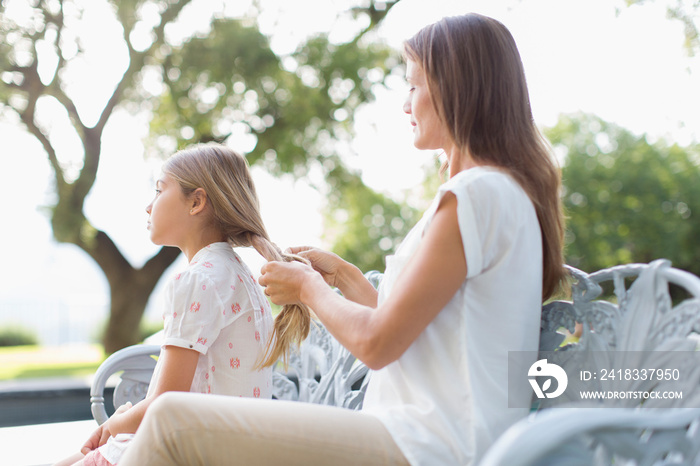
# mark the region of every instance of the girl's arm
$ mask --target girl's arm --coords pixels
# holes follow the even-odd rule
[[[198,351],[172,346],[165,346],[161,352],[162,364],[158,377],[151,383],[155,385],[151,390],[151,395],[124,412],[116,413],[96,430],[82,447],[81,452],[86,454],[104,444],[110,436],[115,436],[119,433],[135,433],[141,422],[149,405],[157,396],[168,391],[189,391],[192,383],[199,356]]]
[[[352,302],[339,296],[328,287],[320,274],[303,264],[271,262],[263,267],[259,283],[267,288],[266,292],[276,304],[303,302],[312,308],[326,327],[342,345],[372,369],[378,369],[398,359],[456,293],[466,277],[467,267],[457,216],[457,201],[453,193],[445,193],[429,228],[425,233],[420,246],[397,279],[392,291],[385,302],[377,308]]]

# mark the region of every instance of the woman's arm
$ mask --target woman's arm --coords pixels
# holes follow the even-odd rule
[[[467,266],[457,219],[457,200],[453,194],[447,193],[443,198],[419,247],[397,279],[390,295],[382,305],[377,308],[352,302],[339,296],[328,287],[322,276],[303,264],[271,262],[263,267],[259,283],[267,288],[266,292],[276,304],[302,302],[310,306],[337,340],[370,368],[378,369],[398,359],[450,300],[464,281],[467,271]]]
[[[116,413],[93,433],[80,451],[85,454],[104,444],[110,436],[115,436],[119,433],[135,433],[142,420],[149,405],[157,396],[168,391],[189,391],[192,383],[199,356],[198,351],[172,346],[165,346],[161,352],[162,364],[157,379],[151,382],[155,385],[151,390],[151,395],[126,411]]]

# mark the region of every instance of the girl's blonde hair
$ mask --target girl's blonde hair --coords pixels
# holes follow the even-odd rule
[[[198,188],[204,189],[211,207],[211,221],[227,238],[232,247],[244,247],[251,246],[268,261],[297,261],[309,263],[299,256],[284,253],[271,241],[261,218],[258,199],[247,161],[242,155],[225,146],[217,144],[203,144],[193,146],[178,152],[168,159],[163,166],[163,172],[175,180],[180,186],[184,195],[189,196]],[[287,352],[292,344],[297,345],[307,337],[310,327],[311,316],[307,305],[284,305],[275,319],[274,330],[268,341],[263,361],[258,364],[261,368],[273,365],[281,357],[286,364]]]
[[[523,67],[514,39],[506,27],[496,20],[477,14],[445,18],[424,28],[405,43],[405,56],[423,69],[426,75],[432,101],[435,109],[447,127],[456,146],[465,151],[477,162],[497,166],[507,170],[518,182],[529,196],[536,210],[542,234],[543,258],[543,299],[550,297],[559,287],[566,275],[563,254],[564,220],[560,196],[561,175],[547,142],[536,127],[533,119]]]

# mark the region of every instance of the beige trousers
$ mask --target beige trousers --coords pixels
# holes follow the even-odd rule
[[[241,464],[252,465],[408,465],[407,461],[381,422],[372,416],[361,412],[326,406],[305,403],[182,393],[167,393],[162,395],[150,406],[133,442],[120,462],[120,466],[147,466],[195,465],[208,466]]]

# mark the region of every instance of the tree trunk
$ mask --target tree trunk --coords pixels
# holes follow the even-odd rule
[[[174,261],[180,253],[179,249],[171,247],[164,247],[140,269],[135,269],[127,262],[116,248],[109,248],[102,250],[101,255],[103,262],[106,255],[112,255],[111,266],[107,267],[105,263],[101,264],[110,285],[111,297],[110,316],[102,338],[106,353],[112,353],[124,347],[138,343],[140,339],[139,327],[149,299],[157,283],[165,271]]]
[[[141,340],[139,330],[142,317],[152,290],[134,283],[133,280],[121,280],[119,285],[111,286],[111,302],[109,318],[102,337],[105,353],[110,354],[120,349],[137,343]]]
[[[164,247],[146,262],[142,268],[136,269],[129,263],[107,234],[93,228],[85,218],[75,218],[59,215],[53,215],[54,236],[60,241],[73,243],[88,253],[104,272],[110,286],[111,298],[110,316],[103,335],[103,342],[106,353],[112,353],[122,348],[139,342],[139,331],[140,323],[150,296],[158,281],[168,267],[173,263],[180,253],[179,249],[171,247]],[[60,234],[69,232],[73,234]]]

